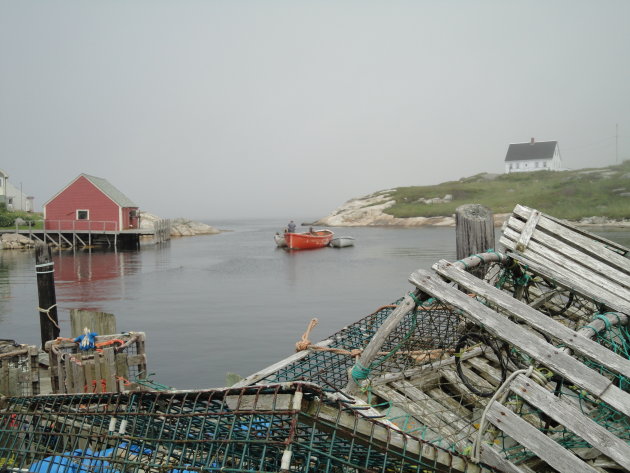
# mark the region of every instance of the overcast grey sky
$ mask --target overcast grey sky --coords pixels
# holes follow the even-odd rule
[[[606,166],[615,163],[615,124],[619,124],[619,158],[630,159],[630,1],[490,1],[198,0],[52,1],[0,0],[0,167],[40,205],[82,172],[106,178],[144,209],[162,216],[207,219],[278,216],[300,220],[322,217],[349,199],[390,187],[434,184],[483,172],[502,172],[507,145],[514,142],[558,140],[566,168]]]

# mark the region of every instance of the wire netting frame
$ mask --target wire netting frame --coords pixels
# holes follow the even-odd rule
[[[48,396],[7,398],[0,414],[0,466],[12,470],[27,469],[31,471],[158,472],[229,471],[233,472],[258,471],[326,472],[375,471],[452,471],[451,467],[438,462],[438,452],[433,446],[429,449],[415,438],[372,419],[340,401],[331,400],[319,387],[300,383],[202,391],[110,393],[104,394],[71,394]],[[457,457],[465,465],[464,457]]]

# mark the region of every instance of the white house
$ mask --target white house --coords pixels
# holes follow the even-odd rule
[[[562,168],[559,147],[557,141],[535,142],[535,138],[531,138],[531,142],[510,144],[505,159],[505,173],[538,171],[543,170],[559,170]]]
[[[11,184],[8,180],[9,176],[6,172],[0,169],[0,202],[6,205],[7,210],[12,211],[20,211],[33,212],[33,197],[27,195],[20,189]]]

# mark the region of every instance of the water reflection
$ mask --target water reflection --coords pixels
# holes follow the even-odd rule
[[[139,252],[101,251],[93,251],[61,252],[52,257],[55,264],[55,283],[60,285],[103,280],[121,277],[137,272],[140,266]]]
[[[121,299],[125,297],[126,289],[125,278],[138,272],[142,266],[139,252],[135,251],[122,252],[118,251],[93,251],[61,252],[52,257],[55,264],[55,282],[57,290],[57,298],[64,303],[80,303],[82,309],[91,310],[105,310],[102,306],[101,302],[114,299]]]

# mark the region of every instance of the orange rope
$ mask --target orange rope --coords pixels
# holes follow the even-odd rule
[[[302,336],[300,341],[295,344],[296,352],[302,351],[308,349],[312,344],[308,338],[311,330],[318,324],[318,318],[313,318],[310,322],[305,333]]]

